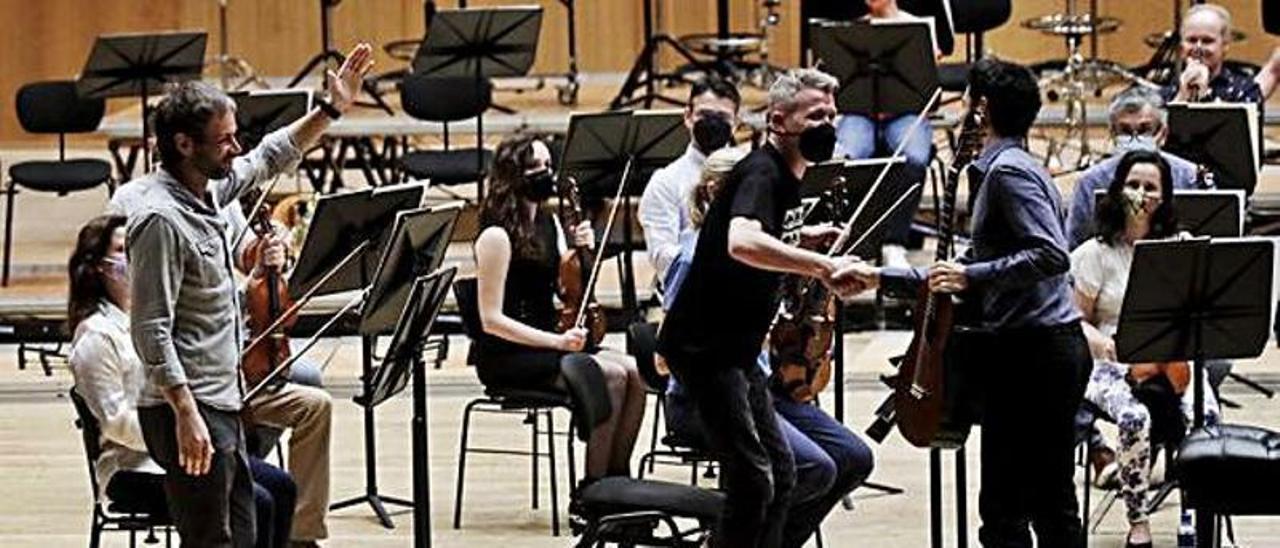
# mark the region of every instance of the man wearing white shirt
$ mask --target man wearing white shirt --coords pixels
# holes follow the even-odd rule
[[[719,79],[710,78],[693,85],[684,115],[685,124],[690,133],[691,141],[685,153],[670,164],[654,172],[639,202],[638,216],[644,232],[648,256],[660,281],[680,251],[680,234],[690,228],[689,197],[691,190],[700,178],[707,155],[732,143],[733,131],[738,121],[737,115],[741,100],[739,92],[733,84]]]

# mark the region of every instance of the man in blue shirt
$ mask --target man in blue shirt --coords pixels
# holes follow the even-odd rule
[[[867,287],[881,286],[890,293],[912,293],[924,282],[934,293],[963,293],[980,302],[982,323],[994,331],[993,350],[981,367],[986,373],[981,456],[982,474],[979,510],[983,521],[980,537],[984,546],[1031,547],[1030,523],[1040,547],[1077,547],[1083,539],[1073,481],[1073,422],[1092,363],[1068,279],[1070,262],[1061,214],[1061,197],[1046,171],[1025,148],[1026,135],[1041,107],[1036,78],[1023,66],[989,59],[976,63],[969,77],[968,107],[975,110],[987,135],[982,153],[974,165],[983,178],[975,198],[971,227],[972,245],[957,261],[941,261],[926,269],[877,268],[858,262],[836,274],[837,279],[848,275]]]
[[[1128,150],[1141,149],[1155,150],[1162,146],[1167,135],[1167,115],[1162,98],[1158,91],[1134,86],[1114,96],[1109,109],[1110,128],[1114,143],[1112,156],[1086,170],[1077,180],[1067,220],[1067,233],[1070,250],[1094,236],[1094,213],[1096,202],[1095,192],[1107,189],[1114,177],[1119,160]],[[1162,156],[1170,165],[1175,189],[1198,188],[1197,165],[1165,151]]]

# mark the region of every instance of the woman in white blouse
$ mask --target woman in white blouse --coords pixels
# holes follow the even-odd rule
[[[69,359],[77,391],[100,426],[102,452],[96,462],[97,478],[101,496],[121,507],[160,516],[168,515],[164,486],[164,470],[149,457],[138,420],[136,402],[143,383],[144,368],[132,346],[129,330],[130,282],[125,251],[125,216],[105,215],[90,220],[79,232],[76,247],[69,261],[70,294],[68,310],[69,328],[74,334]],[[296,499],[296,486],[288,473],[258,459],[250,457],[258,535],[255,548],[286,547]]]
[[[100,425],[102,452],[96,463],[97,478],[101,497],[162,516],[166,511],[163,484],[164,471],[148,455],[136,414],[136,401],[143,382],[143,368],[131,346],[129,331],[129,286],[127,264],[124,253],[124,217],[104,216],[91,221],[81,229],[76,249],[69,263],[71,286],[68,315],[70,329],[74,335],[69,360],[75,380],[75,391],[81,396]]]
[[[1082,323],[1094,360],[1094,367],[1084,397],[1116,421],[1119,429],[1119,482],[1130,525],[1126,546],[1151,547],[1151,535],[1148,524],[1147,499],[1152,462],[1150,445],[1152,417],[1150,409],[1135,396],[1135,389],[1160,385],[1167,395],[1181,394],[1183,402],[1187,399],[1186,364],[1118,364],[1114,339],[1132,263],[1135,241],[1168,238],[1178,234],[1173,208],[1172,181],[1169,166],[1157,151],[1137,150],[1128,153],[1121,159],[1112,182],[1096,213],[1097,235],[1077,248],[1071,258],[1076,300],[1083,317]],[[1206,409],[1214,408],[1210,414],[1216,416],[1216,406],[1211,391],[1206,391]],[[1179,399],[1172,398],[1176,416]]]

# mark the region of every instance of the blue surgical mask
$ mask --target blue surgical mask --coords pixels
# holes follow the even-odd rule
[[[1117,156],[1136,150],[1141,150],[1154,151],[1158,150],[1158,146],[1155,135],[1138,135],[1122,134],[1113,137],[1113,154]]]

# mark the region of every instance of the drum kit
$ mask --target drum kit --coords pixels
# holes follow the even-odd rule
[[[1101,98],[1104,90],[1113,87],[1143,86],[1153,88],[1174,80],[1180,42],[1178,31],[1186,1],[1174,0],[1172,29],[1145,37],[1144,43],[1155,51],[1148,62],[1131,68],[1098,56],[1098,37],[1116,32],[1124,24],[1119,18],[1099,15],[1099,0],[1089,0],[1082,10],[1081,0],[1066,0],[1063,12],[1035,17],[1022,22],[1023,28],[1063,39],[1066,47],[1066,58],[1034,65],[1040,76],[1041,87],[1049,103],[1060,103],[1063,107],[1062,131],[1050,136],[1046,157],[1050,167],[1065,170],[1085,169],[1099,158],[1093,149],[1088,136],[1087,102],[1089,98]],[[1236,41],[1245,39],[1243,34],[1236,30],[1232,38]]]

